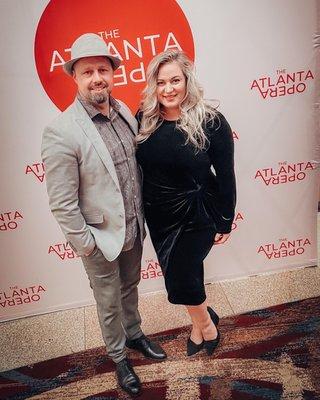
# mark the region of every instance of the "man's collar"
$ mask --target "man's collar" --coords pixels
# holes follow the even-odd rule
[[[77,97],[77,98],[80,102],[87,112],[90,118],[92,119],[98,115],[99,114],[103,115],[102,114],[93,104],[87,101],[81,97],[79,93],[78,92]],[[109,97],[110,107],[110,119],[112,120],[114,116],[114,115],[118,113],[120,109],[120,104],[111,96]]]
[[[118,113],[121,107],[120,106],[119,102],[117,102],[111,95],[110,98],[110,105],[112,109]]]

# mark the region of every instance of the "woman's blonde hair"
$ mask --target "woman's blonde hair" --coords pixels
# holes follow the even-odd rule
[[[211,105],[204,101],[203,96],[203,91],[195,77],[194,69],[194,65],[182,51],[174,50],[168,50],[155,56],[148,66],[147,73],[147,84],[143,91],[143,97],[141,107],[142,115],[140,131],[137,137],[138,142],[145,140],[161,125],[164,119],[160,104],[157,99],[157,80],[160,67],[166,63],[177,62],[181,69],[186,79],[186,94],[180,105],[180,117],[175,126],[186,134],[186,143],[191,142],[197,150],[203,150],[207,142],[207,138],[203,127],[209,122],[213,120],[217,113],[216,109]]]

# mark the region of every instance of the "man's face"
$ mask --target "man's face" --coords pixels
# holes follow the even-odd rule
[[[81,97],[93,104],[101,104],[109,100],[109,94],[111,93],[113,86],[113,81],[114,73],[111,62],[108,58],[101,56],[95,57],[86,57],[79,60],[74,64],[73,73],[73,77],[78,87]]]

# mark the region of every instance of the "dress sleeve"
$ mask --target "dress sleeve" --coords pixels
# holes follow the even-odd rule
[[[210,145],[208,152],[212,166],[213,166],[217,184],[218,191],[217,196],[217,202],[216,206],[219,214],[219,221],[216,221],[217,229],[219,233],[230,233],[235,213],[236,195],[236,185],[234,169],[234,145],[232,131],[224,116],[220,113],[218,113],[213,126],[210,130]]]

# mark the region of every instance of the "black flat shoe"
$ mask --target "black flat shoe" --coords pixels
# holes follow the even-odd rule
[[[220,334],[219,330],[217,330],[218,332],[216,339],[206,341],[205,339],[204,342],[203,347],[204,347],[206,351],[208,356],[211,356],[218,345],[220,341]]]
[[[116,364],[116,374],[118,382],[121,388],[125,391],[131,396],[139,396],[141,392],[141,384],[139,379],[132,367],[129,360],[126,358]]]
[[[207,310],[209,313],[210,317],[212,321],[215,325],[217,327],[219,323],[219,317],[212,308],[208,306],[207,309]]]
[[[187,355],[190,356],[191,356],[197,353],[202,349],[204,345],[204,341],[203,341],[199,344],[194,343],[191,339],[190,336],[187,341]]]

